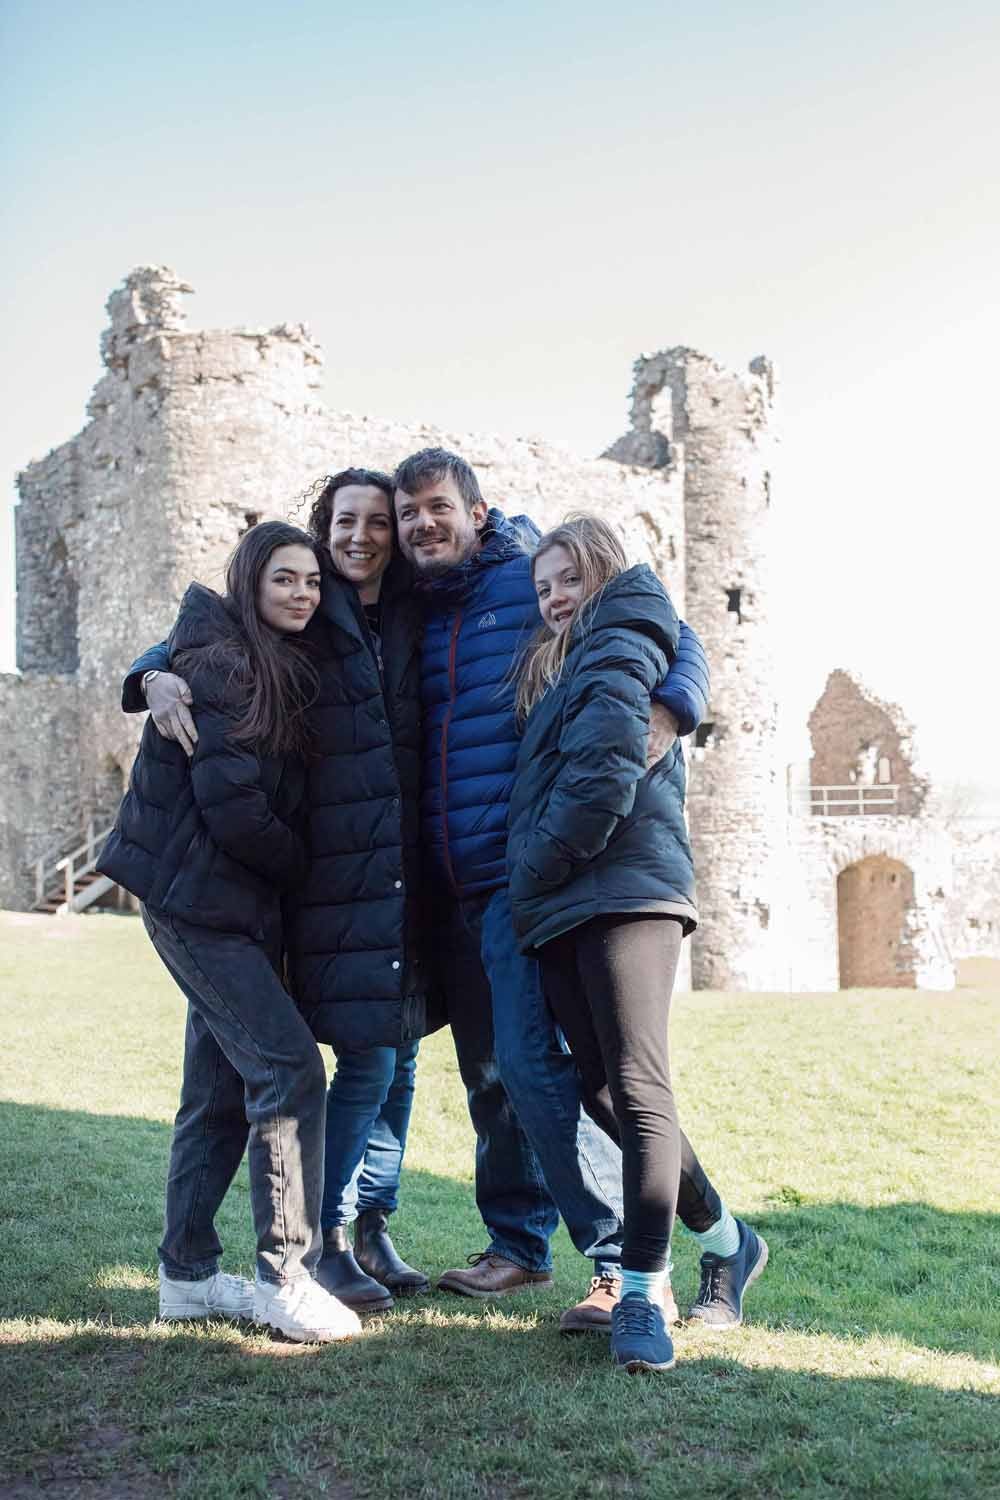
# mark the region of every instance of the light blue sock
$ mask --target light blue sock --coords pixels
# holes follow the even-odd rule
[[[638,1293],[651,1302],[658,1303],[662,1300],[662,1293],[669,1274],[666,1269],[653,1272],[645,1272],[623,1269],[621,1275],[621,1296],[624,1297],[631,1293]]]
[[[725,1258],[734,1255],[739,1247],[739,1225],[726,1205],[722,1202],[722,1214],[719,1220],[708,1230],[701,1232],[688,1231],[697,1242],[703,1254],[709,1252]]]

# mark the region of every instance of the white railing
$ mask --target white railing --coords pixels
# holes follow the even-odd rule
[[[873,785],[855,784],[844,786],[803,786],[790,788],[790,809],[793,813],[823,816],[853,816],[873,814],[891,815],[899,811],[899,784],[883,784]]]
[[[60,914],[76,910],[77,882],[83,877],[94,873],[98,855],[113,825],[97,829],[92,819],[87,823],[83,841],[53,862],[51,853],[37,860],[34,865],[34,873],[36,906],[40,907],[61,893],[64,900],[59,909]]]

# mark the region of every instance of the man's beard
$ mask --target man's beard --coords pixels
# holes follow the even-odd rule
[[[444,559],[437,560],[432,559],[421,562],[412,561],[418,580],[424,581],[432,581],[442,577],[460,565],[460,561]]]
[[[451,558],[421,559],[418,547],[413,547],[405,554],[412,565],[419,581],[433,581],[443,577],[466,562],[478,548],[478,538],[474,533],[463,550],[454,545]]]

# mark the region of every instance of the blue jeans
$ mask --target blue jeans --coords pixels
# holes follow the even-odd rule
[[[550,1240],[561,1214],[578,1251],[595,1262],[595,1271],[616,1268],[620,1261],[622,1232],[621,1153],[582,1111],[580,1077],[545,1003],[537,963],[518,952],[506,890],[451,903],[432,941],[473,1124],[477,1132],[476,1202],[489,1234],[490,1249],[530,1271],[551,1267]]]
[[[359,1212],[374,1208],[390,1214],[397,1207],[400,1176],[413,1099],[418,1042],[410,1042],[398,1048],[384,1047],[340,1054],[327,1096],[325,1176],[321,1221],[324,1230],[352,1223]]]

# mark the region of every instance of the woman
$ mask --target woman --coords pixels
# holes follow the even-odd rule
[[[546,997],[580,1069],[586,1109],[622,1147],[625,1222],[621,1297],[612,1313],[612,1359],[629,1373],[672,1369],[675,1357],[661,1307],[680,1175],[715,1195],[678,1123],[670,1080],[667,1034],[670,998],[682,939],[696,924],[692,860],[683,817],[684,766],[676,747],[646,773],[650,693],[662,679],[678,644],[678,619],[661,584],[647,567],[630,568],[616,534],[598,518],[579,515],[541,539],[531,570],[543,624],[519,668],[518,707],[524,729],[512,802],[508,854],[512,911],[521,946],[539,957]],[[767,1246],[721,1205],[718,1221],[696,1237],[702,1246],[703,1283],[729,1276],[742,1314],[742,1293],[766,1265]]]
[[[327,478],[317,492],[307,524],[314,539],[329,555],[338,578],[325,580],[322,610],[312,628],[323,661],[332,663],[313,713],[318,742],[310,790],[313,869],[291,928],[292,967],[306,1003],[330,979],[329,993],[337,995],[348,961],[341,948],[337,965],[330,936],[319,931],[314,913],[331,899],[332,882],[343,891],[346,942],[356,950],[384,940],[386,949],[413,945],[415,925],[412,903],[405,912],[405,934],[377,915],[386,906],[364,831],[387,858],[395,845],[406,869],[393,874],[392,891],[415,890],[416,813],[419,784],[419,719],[416,668],[419,622],[406,567],[395,552],[392,480],[379,471],[351,467]],[[356,951],[354,982],[364,985],[363,969],[372,970],[373,992],[354,1006],[358,1024],[352,1025],[350,1002],[326,1004],[337,1063],[327,1100],[326,1163],[322,1218],[324,1249],[317,1275],[327,1290],[360,1312],[391,1308],[393,1297],[427,1292],[429,1278],[398,1257],[388,1232],[387,1217],[395,1211],[415,1084],[416,1054],[424,1020],[414,1016],[407,1041],[395,1046],[364,1047],[379,965]],[[332,810],[350,794],[338,772],[350,747],[355,770],[365,771],[356,751],[366,748],[372,756],[371,776],[377,778],[379,757],[395,760],[397,781],[387,809],[371,805],[348,814],[353,827],[338,827]],[[345,684],[355,702],[364,703],[359,741],[354,714],[349,727],[342,711]],[[354,1249],[346,1235],[354,1221]],[[380,744],[371,727],[385,731]]]
[[[182,1091],[172,1144],[159,1272],[161,1318],[250,1317],[298,1341],[334,1342],[359,1331],[358,1317],[318,1285],[326,1075],[315,1039],[278,977],[282,943],[280,898],[304,878],[307,854],[297,826],[304,787],[305,715],[318,683],[302,639],[320,599],[320,565],[310,536],[284,523],[269,522],[250,530],[229,560],[224,599],[196,583],[188,589],[167,647],[168,664],[189,683],[198,735],[191,760],[147,723],[127,794],[100,861],[101,870],[142,899],[144,923],[156,950],[188,1001]],[[257,1250],[256,1282],[220,1273],[215,1216],[247,1147]]]

